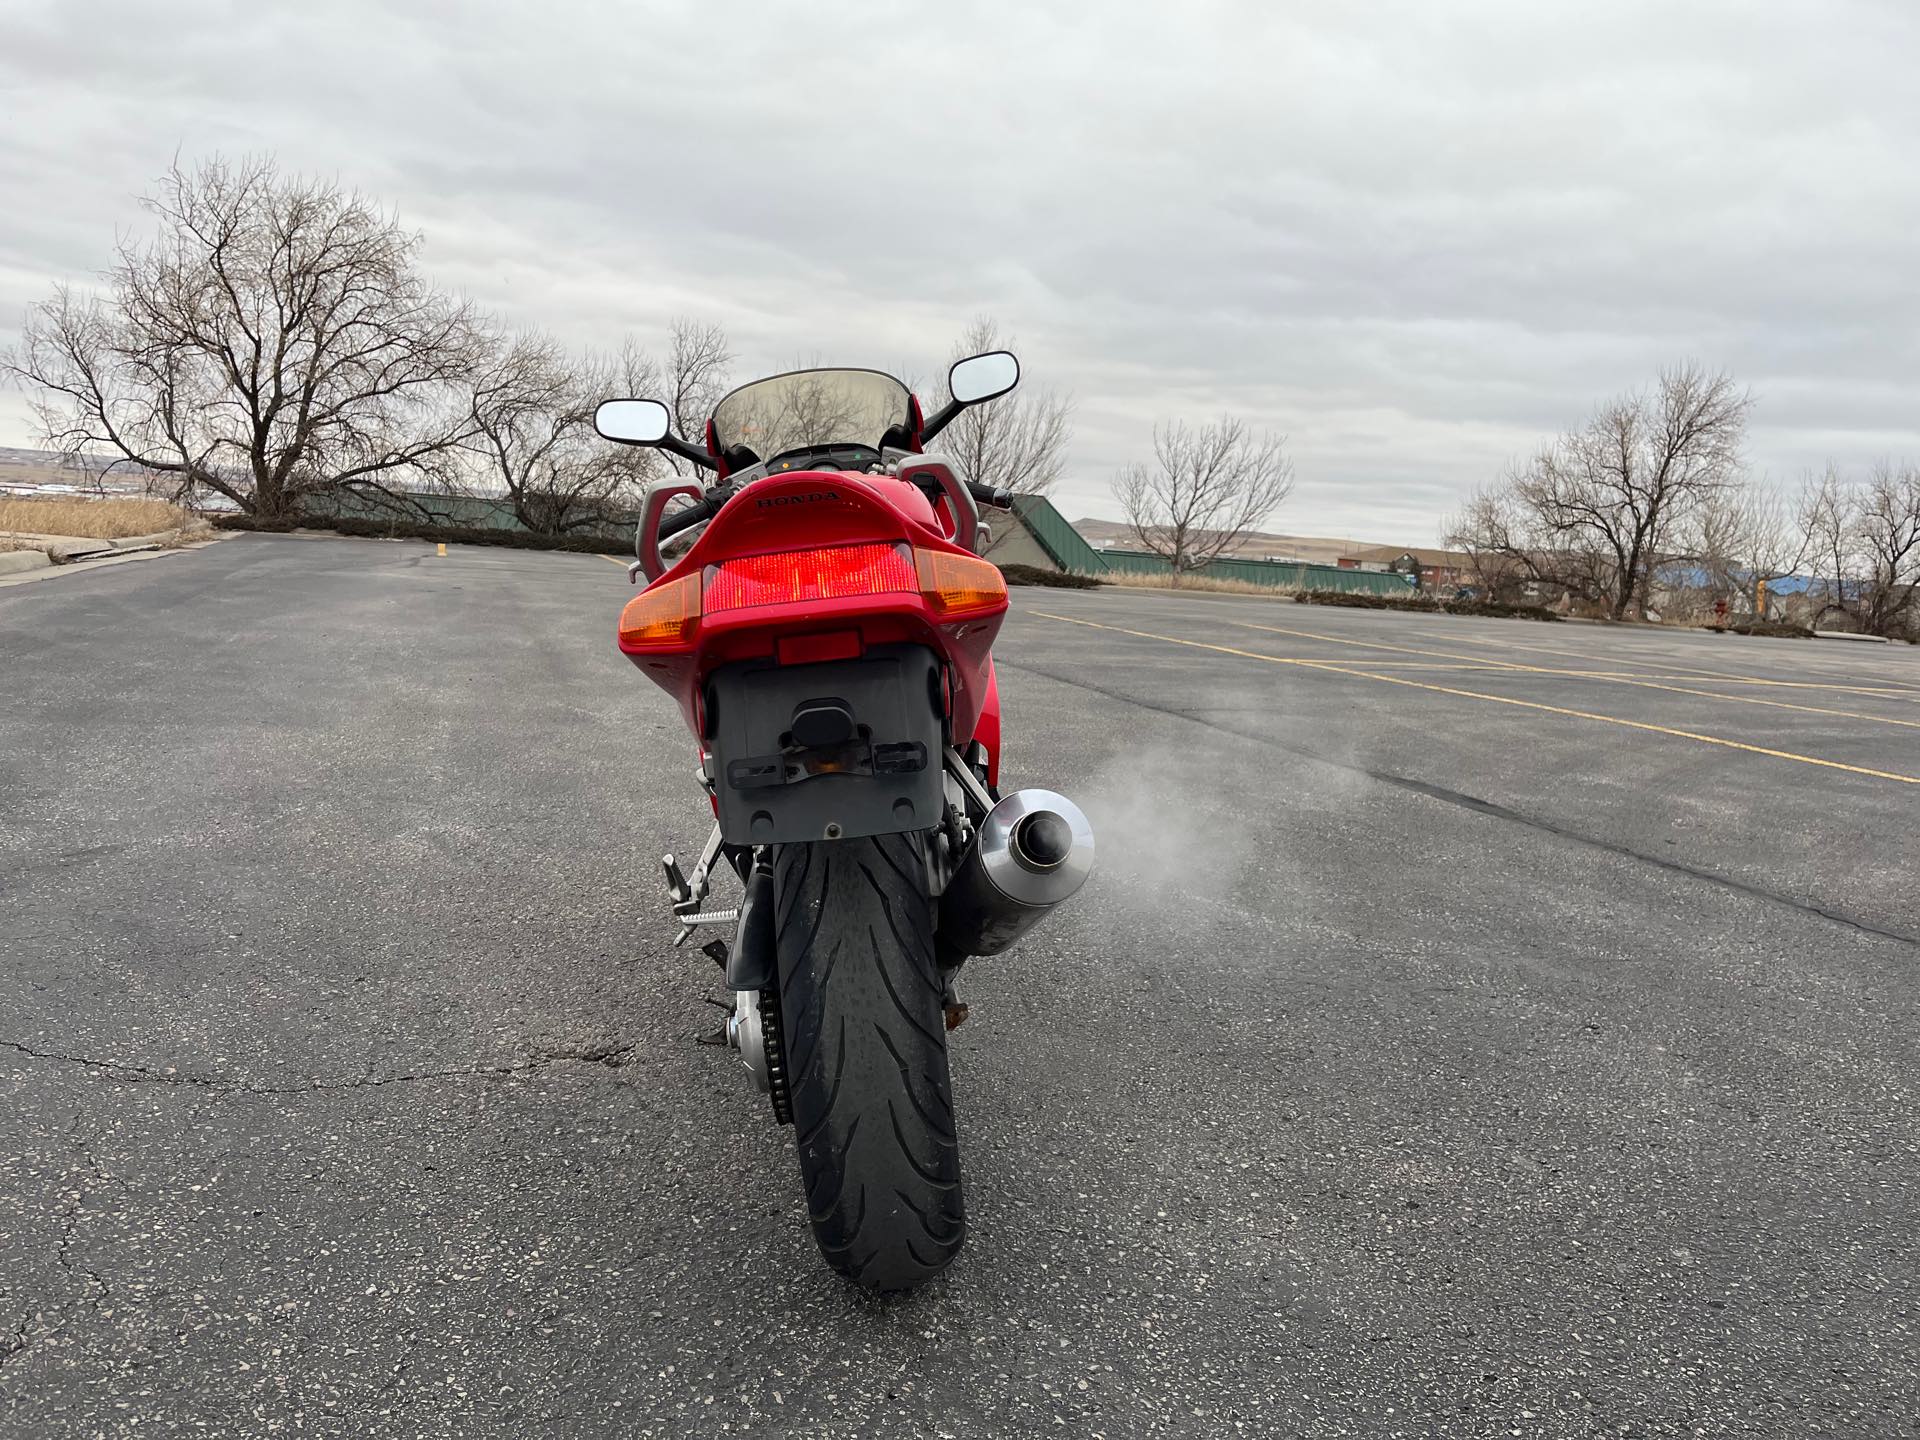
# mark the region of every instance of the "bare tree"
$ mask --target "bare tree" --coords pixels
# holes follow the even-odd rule
[[[1695,563],[1703,580],[1706,602],[1736,608],[1751,597],[1757,618],[1766,618],[1765,585],[1795,572],[1806,554],[1806,542],[1788,507],[1774,490],[1752,485],[1726,486],[1704,496],[1691,517],[1689,530],[1680,547]]]
[[[1585,428],[1548,445],[1516,479],[1516,494],[1563,550],[1598,583],[1598,595],[1616,621],[1632,611],[1644,618],[1653,570],[1667,546],[1704,498],[1736,481],[1749,397],[1724,376],[1687,364],[1663,373],[1654,391],[1630,394],[1603,406]]]
[[[668,402],[682,437],[695,444],[702,443],[706,424],[716,404],[729,388],[729,370],[733,359],[724,330],[718,324],[679,317],[671,321],[665,375],[670,391]]]
[[[1113,487],[1139,544],[1169,562],[1176,585],[1182,575],[1208,564],[1262,524],[1293,490],[1293,472],[1281,436],[1254,436],[1240,420],[1225,416],[1219,422],[1196,428],[1179,421],[1155,427],[1153,465],[1130,465],[1116,476]]]
[[[1818,586],[1819,605],[1813,620],[1839,611],[1869,633],[1894,636],[1920,629],[1920,468],[1883,460],[1862,483],[1847,480],[1830,464],[1820,477],[1809,477],[1802,490],[1798,518]]]
[[[963,478],[1024,495],[1045,495],[1060,478],[1071,435],[1072,397],[1051,390],[1022,387],[1007,397],[963,411],[933,442],[939,452],[954,461]],[[996,321],[983,315],[970,324],[953,347],[951,361],[1014,346],[1011,340],[1002,341]]]
[[[0,364],[40,394],[36,407],[48,444],[96,471],[127,466],[168,476],[177,499],[212,490],[262,518],[296,513],[306,495],[339,490],[380,490],[398,474],[428,470],[464,439],[469,427],[455,385],[475,362],[481,343],[470,306],[436,292],[414,269],[419,239],[360,197],[328,183],[280,173],[270,159],[231,163],[215,158],[189,171],[176,165],[143,203],[157,225],[148,239],[121,241],[102,296],[84,298],[63,286],[30,313],[20,348]]]
[[[705,427],[716,403],[730,388],[729,371],[733,356],[724,330],[717,323],[697,321],[685,316],[674,318],[669,325],[666,363],[629,338],[614,368],[614,388],[631,397],[659,399],[668,406],[680,437],[697,446],[704,443]],[[693,472],[691,463],[666,451],[660,451],[657,458],[678,476]]]
[[[1510,483],[1483,485],[1472,493],[1462,510],[1448,521],[1442,543],[1469,555],[1475,586],[1488,598],[1514,600],[1525,583],[1550,579],[1542,563],[1547,554],[1533,517],[1520,506]]]
[[[1689,543],[1698,538],[1702,509],[1740,483],[1741,449],[1750,398],[1727,377],[1688,364],[1664,372],[1652,391],[1629,394],[1602,406],[1583,429],[1556,438],[1492,489],[1478,493],[1450,530],[1450,539],[1471,552],[1499,558],[1502,566],[1563,587],[1620,620],[1630,611],[1644,618],[1656,566],[1684,556]]]
[[[1862,557],[1865,583],[1859,602],[1861,617],[1870,634],[1888,635],[1912,632],[1920,623],[1913,610],[1920,590],[1920,471],[1912,465],[1877,464],[1860,493],[1855,506],[1855,542]]]
[[[1840,607],[1853,583],[1851,496],[1848,485],[1831,463],[1819,476],[1807,475],[1803,481],[1797,507],[1797,525],[1804,542],[1804,558],[1813,575],[1819,597],[1828,604]]]
[[[485,489],[505,493],[520,524],[538,533],[557,534],[607,522],[656,471],[657,451],[607,444],[593,430],[594,407],[616,390],[615,367],[607,361],[574,359],[548,336],[531,332],[501,343],[472,379],[468,393],[472,433],[465,448]]]

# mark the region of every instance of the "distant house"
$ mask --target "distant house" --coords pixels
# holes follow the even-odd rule
[[[1470,581],[1473,574],[1472,557],[1465,553],[1439,549],[1379,545],[1357,548],[1336,560],[1338,568],[1382,572],[1392,571],[1399,560],[1409,556],[1419,566],[1420,588],[1447,590]]]

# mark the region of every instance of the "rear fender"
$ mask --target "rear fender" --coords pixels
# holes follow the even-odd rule
[[[786,666],[766,661],[736,662],[714,670],[704,688],[717,815],[724,841],[738,845],[781,844],[854,838],[932,828],[944,812],[942,666],[939,656],[922,645],[872,647],[858,659]]]

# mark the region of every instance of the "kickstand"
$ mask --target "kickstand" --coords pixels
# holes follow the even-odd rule
[[[727,1024],[723,1021],[719,1028],[714,1032],[696,1037],[696,1044],[712,1047],[724,1047],[729,1045]],[[709,996],[702,996],[703,1002],[731,1015],[735,1009],[734,1003],[722,1001]]]

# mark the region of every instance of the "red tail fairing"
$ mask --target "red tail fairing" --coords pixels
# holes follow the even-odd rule
[[[721,664],[768,659],[787,664],[854,658],[875,647],[920,643],[933,649],[946,665],[950,731],[955,745],[973,740],[991,689],[990,649],[1007,607],[1005,585],[994,566],[949,542],[931,505],[916,487],[894,479],[838,472],[800,472],[758,482],[729,501],[683,558],[624,609],[620,623],[619,648],[676,699],[696,733],[703,733],[700,686]]]

